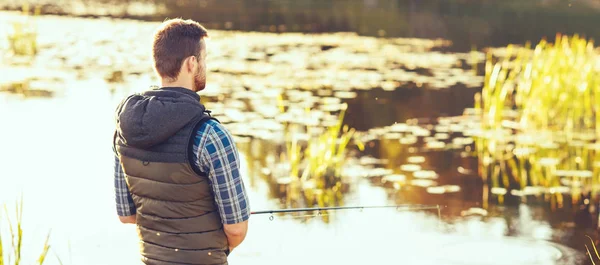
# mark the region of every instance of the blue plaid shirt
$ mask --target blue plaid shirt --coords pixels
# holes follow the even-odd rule
[[[233,224],[242,222],[249,219],[250,213],[248,199],[244,184],[241,178],[238,152],[232,137],[228,131],[219,123],[213,120],[210,120],[201,125],[196,134],[193,146],[193,150],[196,157],[196,165],[204,172],[208,172],[209,179],[220,215],[224,224]],[[136,208],[125,179],[125,175],[120,163],[119,158],[115,156],[115,182],[116,204],[117,212],[119,216],[130,216],[136,214]]]

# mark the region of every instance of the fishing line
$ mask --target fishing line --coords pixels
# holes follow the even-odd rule
[[[440,205],[413,205],[408,204],[404,205],[377,206],[349,206],[327,207],[301,208],[278,209],[255,211],[251,212],[251,215],[270,214],[269,218],[270,222],[274,220],[274,214],[281,213],[287,213],[304,212],[317,211],[316,215],[304,215],[307,216],[321,216],[323,211],[351,210],[354,209],[362,210],[367,209],[373,209],[394,208],[398,211],[407,211],[430,210],[437,210],[438,219],[441,221],[441,209]]]

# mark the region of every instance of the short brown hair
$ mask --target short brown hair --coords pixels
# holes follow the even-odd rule
[[[200,40],[208,35],[207,30],[197,22],[192,20],[185,20],[178,18],[164,21],[155,33],[153,41],[152,54],[154,62],[154,70],[163,78],[176,79],[179,74],[183,60],[190,56],[195,56],[199,57],[201,53],[201,47]]]

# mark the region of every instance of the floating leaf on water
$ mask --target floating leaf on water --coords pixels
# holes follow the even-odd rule
[[[567,186],[571,186],[572,182],[571,179],[563,178],[558,181],[563,185]]]
[[[586,170],[556,170],[555,173],[556,176],[561,177],[573,177],[588,178],[593,176],[593,175],[592,171]]]
[[[250,123],[251,127],[257,129],[264,129],[272,131],[283,131],[284,127],[283,124],[272,119],[260,119],[262,120],[257,120]]]
[[[267,141],[273,141],[277,139],[277,135],[272,132],[273,131],[262,129],[257,129],[252,131],[252,136],[256,137],[255,138]]]
[[[224,115],[231,119],[232,121],[237,122],[243,122],[247,119],[245,115],[241,110],[233,108],[228,108],[224,110]]]
[[[452,122],[452,118],[450,117],[440,117],[442,118],[438,118],[438,124],[439,124],[438,126],[442,127],[446,127],[446,126],[451,124]],[[440,130],[435,129],[438,131]],[[437,129],[437,126],[436,127]]]
[[[482,112],[481,109],[471,108],[465,108],[463,112],[464,115],[469,116],[479,116],[481,113]]]
[[[406,180],[406,176],[401,174],[392,174],[394,175],[389,175],[382,178],[382,181],[383,183],[388,182],[405,182]]]
[[[571,188],[569,187],[561,186],[557,186],[559,187],[552,187],[548,189],[548,192],[551,194],[559,193],[563,194],[567,194],[571,192]]]
[[[349,179],[355,179],[364,178],[368,177],[368,173],[369,169],[364,166],[357,163],[349,163],[342,167],[341,174],[342,178]]]
[[[381,128],[373,128],[368,130],[368,133],[371,134],[379,136],[383,135],[388,132],[389,132],[389,129],[385,127]]]
[[[523,195],[540,195],[544,193],[546,189],[545,187],[537,186],[528,186],[523,189]]]
[[[443,185],[445,186],[429,187],[427,188],[427,192],[433,194],[438,194],[453,193],[458,192],[460,191],[460,187],[456,185]]]
[[[457,169],[458,172],[462,174],[469,175],[474,173],[474,171],[470,169],[465,168],[461,166],[460,165]]]
[[[486,216],[488,215],[488,211],[484,209],[480,208],[476,208],[472,207],[474,208],[470,208],[467,210],[461,211],[461,216]]]
[[[414,127],[412,133],[413,131],[413,135],[417,136],[426,137],[431,135],[431,131],[420,127]]]
[[[342,99],[352,99],[357,97],[357,93],[352,91],[337,91],[334,93],[334,97]]]
[[[437,185],[437,182],[432,180],[426,179],[413,179],[415,180],[411,180],[410,184],[414,186],[423,187],[425,188]]]
[[[430,149],[442,149],[447,145],[443,142],[439,141],[433,141],[426,143],[426,147]]]
[[[386,91],[394,91],[398,87],[398,83],[397,82],[389,81],[385,81],[381,83],[381,88]]]
[[[460,132],[464,131],[465,128],[462,125],[458,124],[452,124],[450,125],[449,126],[449,130],[453,132]]]
[[[436,179],[438,178],[438,174],[434,171],[430,170],[420,170],[414,172],[413,175],[415,178],[428,179]]]
[[[421,156],[411,156],[407,158],[407,162],[412,164],[416,164],[425,162],[425,157]]]
[[[315,180],[314,179],[310,179],[306,181],[305,180],[302,184],[302,188],[305,190],[309,190],[314,189],[317,187],[317,184]]]
[[[586,133],[574,133],[573,137],[580,140],[585,141],[583,142],[591,141],[596,139],[596,135],[595,132],[590,132]]]
[[[505,188],[499,187],[494,187],[492,188],[491,189],[491,193],[497,195],[504,195],[508,192],[507,191]]]
[[[401,139],[403,135],[400,133],[392,132],[388,132],[390,133],[386,133],[383,137],[386,139],[395,140]]]
[[[387,162],[387,160],[380,159],[369,156],[362,156],[361,158],[360,156],[359,163],[362,165],[380,165]]]
[[[494,158],[493,158],[490,156],[484,156],[482,160],[482,163],[487,166],[488,165],[490,165],[493,161],[494,163]]]
[[[382,176],[393,174],[393,170],[384,168],[373,168],[375,169],[367,170],[365,172],[366,176],[369,177],[384,177]]]
[[[449,134],[445,133],[437,133],[434,135],[435,139],[442,140],[450,139],[449,138]]]
[[[319,108],[324,111],[331,112],[333,112],[343,110],[346,108],[346,105],[342,104],[323,104],[325,105],[320,105],[320,107]]]
[[[273,105],[261,104],[252,104],[255,105],[255,111],[265,118],[273,118],[280,114],[280,111],[278,107]]]
[[[509,120],[503,120],[501,123],[504,128],[508,128],[517,130],[520,129],[520,124],[517,122]]]
[[[417,143],[418,139],[417,137],[410,135],[406,135],[408,136],[405,136],[399,140],[401,144],[405,145],[409,145]]]
[[[271,175],[271,169],[267,168],[269,167],[265,167],[261,169],[261,173],[264,175]]]
[[[427,188],[427,192],[431,194],[444,194],[446,192],[444,187],[443,186],[439,186],[437,187],[429,187]]]
[[[320,89],[318,90],[317,91],[317,95],[323,97],[333,96],[333,91],[330,89]]]
[[[450,130],[449,126],[442,125],[439,125],[435,126],[434,130],[439,133],[448,133]]]
[[[244,144],[249,143],[251,142],[251,138],[250,137],[246,137],[242,136],[234,135],[234,140],[236,144]]]
[[[480,137],[484,137],[485,135],[485,131],[481,129],[477,128],[472,128],[474,129],[468,129],[463,132],[463,133],[465,136]]]
[[[407,172],[413,172],[421,170],[421,166],[420,165],[412,164],[405,164],[400,167],[401,170]]]
[[[292,178],[290,177],[279,177],[281,178],[277,178],[277,180],[276,180],[278,184],[283,185],[287,185],[291,183],[292,182]]]
[[[393,132],[408,132],[410,131],[410,127],[407,124],[403,123],[396,123],[390,126],[390,130]]]
[[[460,186],[456,185],[445,185],[446,193],[452,193],[459,192],[461,190]]]
[[[539,136],[531,134],[519,134],[515,136],[515,142],[520,145],[534,145],[537,143],[538,139]]]
[[[596,142],[598,143],[591,143],[586,145],[586,149],[587,148],[591,150],[600,151],[600,142]]]
[[[510,194],[517,197],[521,197],[524,196],[524,192],[520,190],[513,190],[515,189],[511,190]]]
[[[452,142],[455,145],[469,145],[473,143],[474,142],[472,138],[464,137],[457,137],[453,139]]]
[[[558,144],[554,142],[545,142],[538,144],[538,146],[543,149],[550,149],[548,150],[558,149],[560,147],[559,144]]]
[[[583,141],[577,140],[573,140],[569,142],[569,146],[574,147],[582,147],[586,146],[587,143]]]
[[[325,97],[321,98],[321,103],[324,105],[338,105],[342,104],[341,99],[336,97]]]
[[[554,166],[559,164],[560,162],[560,160],[558,158],[544,157],[545,158],[541,158],[538,160],[538,164],[544,166]]]
[[[514,148],[513,153],[515,155],[518,157],[526,157],[534,153],[535,153],[536,149],[535,148],[525,147],[516,147],[518,148]]]

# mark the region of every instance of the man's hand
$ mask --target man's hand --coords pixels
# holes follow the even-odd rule
[[[224,224],[224,230],[228,240],[230,252],[242,243],[246,236],[248,228],[248,220],[235,224]]]
[[[133,215],[129,216],[119,216],[119,220],[124,224],[136,224],[136,215]]]

